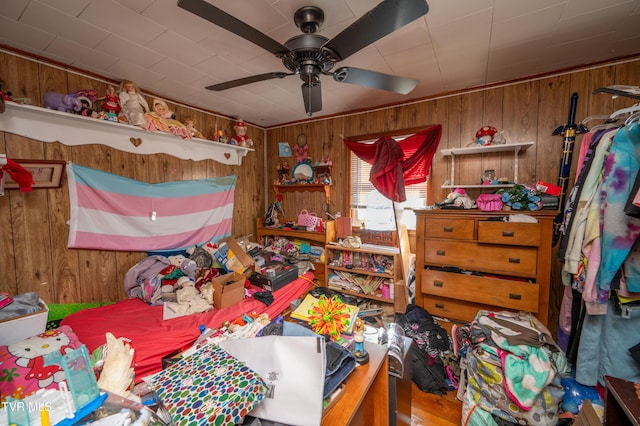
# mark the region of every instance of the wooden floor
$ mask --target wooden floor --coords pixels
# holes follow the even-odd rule
[[[434,394],[423,392],[412,381],[412,387],[411,391],[412,399],[412,405],[411,426],[461,426],[461,409],[462,405],[460,401],[456,399],[456,392],[452,391],[443,396],[439,396]]]

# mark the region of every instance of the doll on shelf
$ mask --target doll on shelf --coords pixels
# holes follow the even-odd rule
[[[158,99],[154,99],[153,104],[153,111],[145,114],[146,124],[145,129],[150,132],[157,131],[171,133],[183,139],[191,139],[192,137],[191,133],[184,124],[174,118],[173,110],[172,112],[165,101]]]
[[[229,139],[229,144],[234,145],[245,147],[253,147],[253,141],[246,135],[247,129],[246,125],[243,120],[239,119],[235,124],[234,129],[235,135]]]
[[[139,92],[136,84],[130,81],[125,81],[121,84],[121,88],[118,96],[121,104],[121,113],[129,124],[145,128],[147,123],[145,117],[145,113],[149,112],[149,106],[145,98]]]
[[[184,119],[184,123],[186,127],[194,138],[196,138],[205,139],[204,135],[196,128],[195,127],[196,122],[195,121],[192,117],[185,117]]]
[[[109,85],[105,94],[103,97],[96,99],[103,101],[101,107],[101,111],[105,113],[106,115],[105,119],[111,121],[117,121],[117,114],[121,111],[120,100],[113,85]]]

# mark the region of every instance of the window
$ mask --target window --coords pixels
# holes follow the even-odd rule
[[[384,230],[395,229],[395,224],[392,201],[380,194],[374,187],[369,180],[371,165],[357,157],[354,153],[350,151],[351,169],[351,194],[350,209],[354,224],[359,226],[364,222],[367,229]],[[405,186],[407,200],[402,203],[396,203],[398,223],[406,225],[408,229],[415,229],[415,215],[411,209],[425,207],[427,196],[427,182]],[[399,142],[404,138],[394,137]],[[373,139],[366,143],[374,143]]]

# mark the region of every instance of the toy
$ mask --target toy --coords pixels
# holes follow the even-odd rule
[[[309,324],[314,332],[323,335],[328,335],[331,340],[335,341],[339,339],[342,333],[348,329],[350,324],[350,315],[349,310],[346,305],[336,296],[328,298],[323,294],[317,303],[310,309],[309,316]]]
[[[93,104],[90,98],[83,96],[76,96],[80,101],[82,103],[82,107],[80,111],[73,113],[87,117],[102,119],[104,120],[105,114],[97,111],[93,109]]]
[[[102,97],[97,99],[105,102],[102,103],[101,109],[106,115],[106,119],[110,121],[117,121],[117,114],[121,111],[120,100],[113,85],[108,85],[106,94]]]
[[[44,95],[44,104],[46,108],[52,109],[65,112],[80,112],[83,107],[81,100],[75,96],[71,94],[64,94],[56,92],[46,92]]]
[[[253,142],[246,134],[247,129],[245,124],[243,120],[239,119],[234,127],[235,135],[229,140],[229,144],[234,145],[245,147],[253,147]]]
[[[159,99],[153,99],[153,111],[143,114],[146,121],[145,127],[147,131],[158,131],[171,133],[183,139],[192,139],[191,133],[184,124],[174,118],[175,116],[172,110],[170,110],[166,102]]]
[[[484,126],[477,131],[475,135],[475,144],[483,146],[488,146],[492,144],[494,135],[497,133],[497,129],[492,126]]]
[[[146,127],[145,113],[149,111],[149,106],[146,100],[138,91],[136,84],[130,81],[123,81],[118,95],[121,103],[121,114],[129,124],[141,127]]]
[[[466,209],[471,209],[476,207],[475,202],[469,197],[464,189],[460,188],[456,188],[455,190],[448,194],[446,199],[439,204],[440,208],[441,207],[449,205],[459,207]]]
[[[184,275],[188,277],[193,280],[195,280],[195,276],[197,271],[200,269],[197,264],[195,260],[189,259],[185,259],[182,263],[180,267],[180,269]]]
[[[499,132],[493,136],[492,144],[495,145],[499,145],[506,144],[506,140],[503,134],[503,131],[501,131]]]
[[[369,355],[364,346],[364,332],[365,328],[362,320],[359,316],[355,321],[354,328],[353,326],[355,348],[353,352],[356,358],[356,361],[360,364],[364,364],[368,363],[369,359]]]
[[[188,131],[191,133],[192,137],[203,139],[205,139],[204,135],[197,129],[195,127],[196,122],[195,121],[192,117],[185,117],[184,119],[184,123]]]

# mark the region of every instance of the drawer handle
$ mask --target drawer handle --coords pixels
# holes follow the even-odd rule
[[[512,231],[503,231],[502,234],[503,237],[514,237],[515,233]]]
[[[443,250],[437,250],[436,253],[436,255],[441,256],[445,256],[445,251]]]
[[[442,303],[437,303],[436,302],[435,307],[440,309],[444,309],[444,304]]]
[[[449,232],[447,233],[453,232],[453,227],[444,227],[443,230],[445,232]]]
[[[510,263],[514,263],[519,264],[520,262],[520,258],[509,258],[508,261]]]
[[[519,294],[510,293],[509,296],[510,299],[519,300],[523,299],[521,298],[523,297]]]
[[[434,287],[443,287],[443,282],[441,281],[434,281],[433,284]]]

